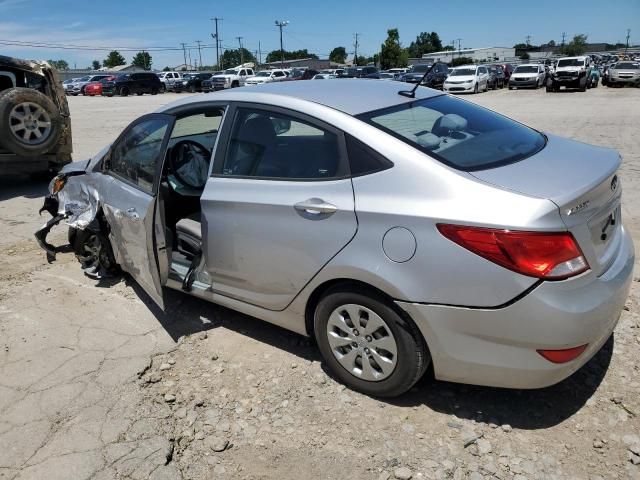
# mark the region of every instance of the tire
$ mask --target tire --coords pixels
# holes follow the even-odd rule
[[[63,121],[58,108],[46,95],[33,89],[25,88],[12,88],[0,93],[0,145],[6,149],[18,155],[31,156],[41,155],[51,150],[58,142],[62,131]],[[28,112],[29,119],[22,118]],[[25,128],[16,130],[16,126],[22,126]]]
[[[581,92],[585,92],[587,88],[587,82],[588,84],[586,77],[583,77],[583,79],[579,81],[578,87]]]
[[[509,85],[508,88],[509,90],[513,90],[515,88],[513,86]]]
[[[196,93],[196,89],[195,85],[191,85],[189,88],[189,92],[192,93]]]
[[[129,95],[130,91],[128,87],[124,86],[120,88],[120,93],[119,91],[120,96],[121,96],[125,97]]]
[[[478,94],[479,91],[478,84],[477,82],[474,87],[474,91],[473,92],[474,94]]]
[[[381,295],[362,289],[351,291],[331,290],[319,301],[314,314],[314,333],[321,353],[329,370],[342,382],[354,390],[378,397],[391,397],[400,395],[412,387],[423,375],[430,363],[431,358],[423,338],[414,323],[397,312],[392,305],[379,299]],[[351,318],[347,315],[340,316],[339,311],[347,312],[347,308],[355,318],[350,327]],[[375,322],[371,329],[367,331],[368,322]],[[380,363],[388,366],[383,370]],[[344,357],[339,360],[340,351]],[[349,342],[349,338],[353,338],[355,342]]]
[[[233,81],[231,85],[231,88],[235,88],[239,87],[239,82],[237,81]]]
[[[78,230],[70,227],[68,234],[68,239],[77,259],[80,263],[85,274],[93,278],[101,278],[115,275],[120,271],[114,257],[109,240],[102,232],[95,232],[88,228],[84,230]]]
[[[159,93],[163,94],[166,93],[166,87],[163,83],[160,88]]]
[[[138,96],[141,96],[145,93],[143,92],[136,92],[137,97]]]

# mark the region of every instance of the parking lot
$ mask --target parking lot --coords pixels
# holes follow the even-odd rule
[[[306,339],[265,323],[173,291],[167,291],[169,310],[160,312],[135,283],[127,279],[97,282],[84,277],[72,253],[62,253],[49,265],[32,234],[46,218],[37,216],[47,183],[23,178],[2,178],[0,186],[0,479],[220,479],[231,478],[261,479],[518,478],[640,479],[640,272],[637,259],[633,288],[613,337],[595,357],[572,377],[553,387],[532,391],[504,390],[438,382],[428,375],[407,394],[386,402],[351,392],[327,375],[315,347]],[[637,246],[640,238],[640,94],[634,88],[614,89],[600,87],[586,92],[547,93],[543,90],[498,90],[464,97],[538,129],[593,144],[615,148],[623,155],[620,176],[624,190],[622,217]],[[76,160],[88,158],[114,139],[125,126],[139,116],[188,94],[167,94],[128,97],[69,97]],[[66,229],[59,227],[49,236],[53,244],[65,244]]]

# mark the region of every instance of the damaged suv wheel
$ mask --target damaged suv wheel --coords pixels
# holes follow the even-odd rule
[[[62,131],[62,119],[58,109],[52,100],[39,91],[27,88],[12,88],[0,93],[0,145],[6,149],[18,155],[33,156],[41,155],[51,150],[57,143]]]
[[[110,243],[107,237],[100,232],[95,232],[88,229],[84,230],[78,230],[70,227],[69,234],[69,242],[85,274],[90,277],[95,279],[99,279],[111,277],[118,273],[118,268],[114,258]]]

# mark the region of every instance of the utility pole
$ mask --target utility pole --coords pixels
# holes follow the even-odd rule
[[[358,66],[358,57],[357,52],[359,44],[358,40],[359,34],[360,33],[355,33],[354,36],[355,36],[354,51],[354,60],[355,66]]]
[[[221,69],[219,55],[220,54],[219,49],[219,42],[218,25],[218,21],[223,19],[216,17],[215,17],[211,19],[215,24],[215,34],[212,34],[213,39],[214,38],[216,46],[216,64],[218,69]]]
[[[262,64],[261,57],[261,43],[259,40],[258,47],[258,65],[260,65]]]
[[[526,38],[526,45],[529,46],[530,46],[531,35],[527,35]]]
[[[199,40],[196,40],[197,45],[198,43],[199,61],[199,65],[200,65],[199,69],[202,69],[202,64],[201,47],[201,43],[203,43]]]
[[[191,57],[191,48],[189,48],[188,51],[189,67],[193,67]]]
[[[235,38],[238,40],[239,44],[240,62],[241,65],[245,64],[244,63],[243,53],[242,40],[243,37],[239,36]]]
[[[628,29],[627,28],[626,42],[625,55],[627,54],[629,46],[630,31],[632,30]]]
[[[565,45],[565,41],[566,33],[564,32],[562,32],[562,37],[561,46],[564,46]]]
[[[186,70],[187,64],[187,60],[186,51],[186,47],[185,49],[186,44],[185,43],[181,43],[181,45],[183,50],[184,60],[184,65]]]
[[[281,66],[283,69],[284,65],[284,57],[283,40],[283,36],[282,29],[289,24],[289,21],[280,21],[276,20],[275,23],[276,26],[279,27],[280,31],[281,62]]]
[[[456,40],[458,43],[458,52],[460,58],[461,55],[461,38],[457,38]]]

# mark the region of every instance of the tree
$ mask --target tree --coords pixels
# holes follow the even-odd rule
[[[165,66],[162,71],[166,72],[171,71],[171,68],[169,66]]]
[[[109,53],[107,57],[103,62],[103,66],[109,68],[115,67],[121,65],[125,65],[126,63],[125,59],[118,51],[114,50]]]
[[[406,50],[402,48],[399,39],[399,33],[397,28],[387,30],[388,37],[381,46],[380,59],[380,64],[382,69],[386,69],[398,67],[405,67],[408,63],[408,54]]]
[[[225,50],[221,58],[221,63],[227,68],[231,68],[239,65],[243,63],[247,63],[251,62],[256,63],[256,60],[254,56],[250,51],[245,48],[240,49],[235,49]]]
[[[469,57],[457,57],[452,59],[452,61],[448,64],[452,67],[458,66],[462,65],[473,64],[474,62],[473,58]]]
[[[525,52],[523,54],[518,57],[522,60],[529,60],[530,58],[530,57],[529,53]]]
[[[101,66],[99,60],[93,60],[92,65],[92,69],[94,70],[98,70]]]
[[[345,47],[339,46],[340,47],[336,47],[330,52],[329,56],[329,60],[336,63],[343,64],[346,62],[347,53]]]
[[[287,60],[305,59],[309,58],[314,59],[320,58],[315,54],[311,53],[306,49],[301,50],[291,51],[284,51],[284,59]],[[266,59],[266,63],[276,62],[281,60],[282,55],[280,50],[275,50],[268,53]]]
[[[132,65],[145,70],[150,70],[152,63],[152,58],[149,53],[145,51],[141,51],[134,56],[132,60]]]
[[[421,58],[423,54],[444,50],[438,34],[434,32],[429,33],[425,32],[421,32],[416,38],[416,40],[411,43],[408,48],[408,53],[411,58]]]
[[[48,63],[56,69],[59,70],[68,70],[69,68],[68,62],[64,60],[48,60]]]
[[[561,53],[566,55],[573,56],[580,55],[585,52],[587,47],[586,45],[587,35],[583,34],[576,34],[573,38],[568,44],[564,45],[561,49]]]

